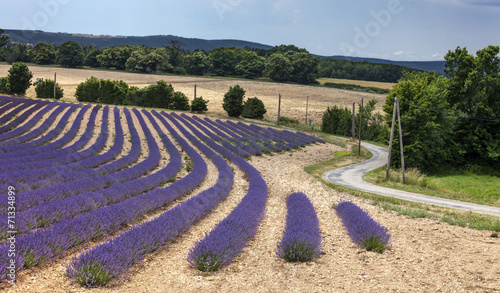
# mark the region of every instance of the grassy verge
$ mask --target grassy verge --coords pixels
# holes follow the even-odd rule
[[[439,223],[446,223],[479,230],[488,230],[500,232],[500,219],[497,217],[469,212],[434,206],[393,198],[352,189],[331,183],[325,181],[325,184],[339,191],[370,200],[373,205],[379,206],[385,210],[397,212],[410,218],[428,218],[433,219]],[[332,159],[305,167],[304,170],[321,181],[323,173],[329,170],[341,167],[363,161],[372,154],[363,149],[364,157],[357,157],[357,152],[354,154],[345,154],[344,152],[334,153]],[[418,192],[414,188],[410,187],[412,192]]]
[[[500,176],[481,174],[477,174],[466,171],[456,170],[447,170],[446,172],[433,176],[421,174],[418,170],[410,169],[405,172],[406,184],[402,184],[402,176],[401,171],[391,170],[390,175],[388,180],[386,180],[386,168],[381,168],[370,172],[364,176],[364,180],[373,184],[390,188],[419,193],[427,195],[463,201],[489,206],[500,207]]]

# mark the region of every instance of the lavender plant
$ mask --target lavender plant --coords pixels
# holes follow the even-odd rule
[[[312,204],[304,193],[292,193],[287,199],[287,213],[285,230],[281,241],[277,246],[276,252],[278,256],[289,262],[306,262],[314,260],[320,255],[321,235],[319,229],[319,222],[316,213]]]
[[[342,222],[348,233],[352,241],[359,246],[364,248],[369,251],[375,251],[373,252],[383,253],[386,248],[389,244],[391,236],[386,228],[371,218],[366,212],[350,201],[343,201],[335,207],[337,215],[342,218]]]

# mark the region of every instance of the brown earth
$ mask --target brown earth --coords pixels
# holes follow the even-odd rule
[[[215,273],[202,273],[189,267],[186,258],[190,249],[234,208],[245,194],[248,185],[243,173],[235,167],[235,184],[228,198],[223,202],[208,216],[196,224],[186,233],[159,251],[146,257],[142,264],[133,267],[129,275],[115,280],[103,288],[87,289],[69,281],[64,275],[67,265],[74,256],[110,238],[83,245],[52,262],[18,273],[16,286],[7,286],[2,289],[8,292],[202,292],[415,292],[500,292],[500,239],[491,237],[492,231],[478,231],[437,222],[431,219],[412,219],[371,205],[369,201],[336,191],[305,172],[304,167],[319,161],[333,159],[332,153],[344,149],[331,144],[317,144],[298,151],[251,158],[250,163],[258,169],[267,183],[269,192],[265,215],[254,238],[249,242],[242,253],[228,266]],[[315,262],[294,264],[286,262],[276,256],[275,249],[282,236],[286,215],[286,197],[293,192],[305,192],[313,204],[318,215],[322,237],[322,254]],[[367,252],[352,243],[331,206],[344,199],[353,201],[389,230],[392,235],[391,247],[382,254]],[[209,162],[209,173],[204,183],[192,195],[213,185],[218,172]],[[145,217],[150,219],[186,199],[180,199],[169,207]],[[142,158],[147,155],[147,145],[143,144],[144,150]],[[151,131],[155,132],[150,123],[143,114]],[[213,86],[222,86],[217,80]],[[136,128],[140,127],[134,117]]]

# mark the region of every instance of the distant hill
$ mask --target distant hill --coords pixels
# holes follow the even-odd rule
[[[35,45],[39,42],[49,43],[57,46],[66,41],[74,41],[83,45],[94,45],[99,48],[109,47],[107,46],[134,45],[152,47],[160,47],[171,44],[171,41],[175,40],[181,42],[184,50],[193,51],[197,49],[202,50],[209,51],[216,48],[225,47],[233,47],[242,48],[246,46],[266,50],[273,48],[273,46],[247,41],[229,39],[215,40],[209,40],[194,38],[187,38],[170,35],[145,36],[141,37],[133,36],[111,36],[80,34],[44,32],[39,30],[35,31],[31,31],[4,29],[6,34],[10,36],[12,42],[27,43]],[[323,58],[341,59],[358,62],[366,61],[371,63],[392,64],[421,70],[443,72],[445,65],[445,61],[396,61],[381,59],[344,56],[317,56]]]
[[[173,40],[179,41],[183,44],[182,48],[189,51],[193,51],[197,49],[202,50],[209,51],[216,48],[225,47],[233,47],[242,48],[246,46],[267,50],[272,48],[273,46],[266,45],[258,43],[231,39],[223,40],[208,40],[193,38],[187,38],[169,35],[143,36],[145,37],[129,36],[108,36],[64,33],[55,33],[39,31],[29,31],[4,29],[6,34],[10,36],[11,42],[28,43],[35,45],[39,42],[49,43],[57,46],[66,41],[74,41],[82,45],[94,45],[99,48],[111,46],[130,45],[134,45],[160,48],[164,45],[170,45]]]
[[[387,64],[397,65],[406,67],[416,69],[427,71],[435,71],[439,73],[443,73],[445,68],[445,61],[396,61],[383,59],[371,58],[354,57],[346,56],[317,56],[323,58],[330,58],[335,59],[346,60],[354,62],[362,62],[364,61],[372,63]]]

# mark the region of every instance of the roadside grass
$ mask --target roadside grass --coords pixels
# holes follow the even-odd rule
[[[493,216],[441,207],[418,203],[361,191],[334,184],[329,182],[323,181],[327,186],[339,191],[370,200],[373,205],[378,206],[386,210],[395,212],[410,218],[427,218],[435,220],[438,223],[446,223],[478,230],[487,230],[500,232],[500,218]],[[332,154],[332,159],[325,161],[316,163],[305,167],[304,170],[319,180],[323,180],[322,175],[327,171],[366,160],[366,157],[370,157],[372,154],[363,148],[363,154],[364,158],[357,156],[357,150],[356,145],[353,145],[355,152],[347,155],[344,151]],[[408,191],[420,193],[415,186],[407,186]],[[372,172],[382,172],[385,177],[385,169],[381,168]],[[471,176],[471,180],[473,183],[473,176]]]
[[[426,175],[421,173],[415,169],[406,170],[405,175],[407,184],[402,184],[402,174],[400,170],[390,170],[389,180],[386,180],[386,168],[384,167],[367,173],[362,179],[373,184],[390,188],[414,192],[432,196],[469,202],[496,207],[500,207],[500,176],[481,174],[477,174],[469,171],[448,169],[437,175]]]

